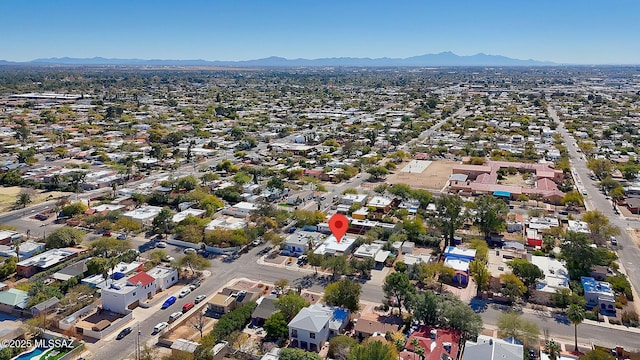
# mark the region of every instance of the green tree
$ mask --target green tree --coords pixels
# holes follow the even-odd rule
[[[68,205],[64,206],[61,210],[62,215],[68,217],[72,217],[77,215],[82,214],[88,209],[87,205],[81,202],[75,202]]]
[[[326,305],[344,307],[354,313],[359,310],[359,300],[362,289],[360,284],[345,278],[330,284],[326,287],[323,299]]]
[[[50,249],[57,248],[72,247],[82,242],[85,236],[85,232],[81,230],[66,226],[64,226],[55,230],[48,235],[46,239],[46,248]]]
[[[350,348],[358,343],[352,337],[345,335],[339,335],[330,339],[329,342],[328,357],[332,359],[339,360],[347,360]]]
[[[575,191],[571,191],[567,193],[566,193],[564,197],[561,199],[561,204],[562,204],[568,207],[583,206],[584,202],[582,196],[579,192]]]
[[[284,182],[279,177],[273,176],[267,183],[267,189],[271,189],[280,190],[280,191],[284,190]]]
[[[545,342],[544,351],[547,355],[549,355],[550,360],[556,360],[559,358],[561,351],[561,345],[552,339]]]
[[[244,172],[238,172],[232,177],[232,181],[238,185],[242,186],[247,184],[251,182],[251,176],[248,174]]]
[[[481,195],[475,199],[474,208],[475,206],[475,214],[473,217],[474,224],[482,231],[487,239],[492,232],[500,232],[505,229],[506,221],[506,216],[509,211],[507,204],[502,200],[489,195]]]
[[[276,312],[269,316],[266,320],[264,324],[264,328],[267,334],[270,338],[281,339],[288,337],[288,325],[287,320],[281,312]]]
[[[432,291],[428,290],[411,297],[411,308],[414,319],[424,325],[431,326],[439,325],[440,320],[439,316],[440,304],[441,302],[435,294]]]
[[[200,256],[196,253],[191,252],[178,259],[177,264],[180,267],[188,267],[193,274],[195,274],[195,270],[202,270],[211,266],[210,261]]]
[[[567,310],[566,314],[568,319],[574,326],[574,350],[578,353],[577,332],[577,326],[584,321],[585,315],[584,308],[580,306],[575,304],[571,304]]]
[[[516,258],[506,263],[512,270],[513,274],[523,281],[526,287],[530,287],[534,285],[538,279],[544,279],[544,274],[537,265],[530,263],[523,259],[518,259]]]
[[[527,290],[527,288],[521,280],[514,274],[501,274],[502,287],[501,292],[503,295],[508,297],[511,302],[513,302],[517,299],[521,298]]]
[[[177,184],[178,189],[183,189],[187,191],[190,191],[195,190],[199,183],[199,180],[193,175],[189,175],[178,179]]]
[[[314,266],[315,273],[317,274],[317,268],[318,266],[322,266],[324,259],[324,257],[320,254],[316,254],[312,252],[310,252],[307,256],[307,258],[309,265]]]
[[[332,277],[335,279],[340,276],[346,273],[348,269],[348,263],[345,255],[341,256],[334,256],[326,258],[323,263],[323,267],[324,267],[332,271]]]
[[[20,208],[24,208],[31,203],[32,203],[31,195],[27,192],[21,192],[18,196],[15,202],[16,207]]]
[[[535,323],[523,319],[520,314],[513,312],[507,312],[499,315],[497,324],[500,337],[513,337],[523,342],[527,346],[532,346],[538,341],[540,333],[539,329]]]
[[[374,166],[370,168],[365,171],[370,174],[374,179],[378,179],[383,178],[387,175],[389,174],[389,170],[383,166]]]
[[[295,317],[302,308],[309,306],[309,302],[297,293],[290,291],[290,292],[280,297],[275,303],[276,306],[280,311],[286,320],[289,321]]]
[[[572,292],[570,288],[560,288],[555,291],[550,297],[556,307],[564,309],[568,307],[573,304],[576,304],[582,307],[585,305],[585,301],[583,297],[577,294]]]
[[[611,236],[618,235],[620,231],[617,227],[610,225],[609,219],[601,212],[598,210],[587,211],[582,217],[582,220],[588,224],[591,235],[595,243],[600,245],[604,245],[607,239]]]
[[[472,275],[477,286],[477,295],[484,291],[488,289],[489,282],[491,277],[491,275],[485,264],[476,260],[471,262],[469,267],[471,275]]]
[[[393,344],[376,340],[374,341],[369,341],[351,348],[348,358],[348,360],[398,360],[398,354]]]
[[[590,158],[587,163],[587,167],[594,172],[594,173],[599,179],[603,179],[610,175],[613,170],[613,165],[609,159],[602,159]]]
[[[89,246],[95,253],[105,258],[117,256],[131,249],[131,243],[127,240],[118,240],[111,237],[102,237],[95,240],[90,243]]]
[[[305,351],[305,350],[293,348],[282,348],[279,353],[279,360],[323,360],[319,354]]]
[[[466,221],[467,215],[463,213],[464,202],[460,196],[444,194],[436,200],[436,210],[439,216],[436,221],[436,225],[445,236],[445,246],[454,246],[454,232],[461,227],[464,223]]]
[[[163,234],[167,234],[169,232],[169,228],[171,224],[173,213],[170,208],[165,206],[153,220],[152,224],[154,229],[159,233]]]
[[[401,273],[393,272],[386,277],[383,287],[383,290],[387,298],[396,300],[400,315],[402,317],[402,307],[409,308],[409,303],[410,299],[416,290],[406,273]]]
[[[561,257],[566,261],[567,269],[572,280],[578,280],[582,276],[588,276],[594,263],[595,257],[595,251],[591,246],[591,242],[587,235],[587,234],[569,231],[565,235],[565,240],[561,246]]]
[[[589,351],[580,357],[580,360],[616,360],[614,359],[616,358],[606,351],[600,348],[597,348],[597,349]]]

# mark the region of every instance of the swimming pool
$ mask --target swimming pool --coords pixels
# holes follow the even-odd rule
[[[11,360],[28,360],[39,359],[41,355],[51,349],[49,348],[39,348],[39,347],[32,350],[25,352],[14,358]]]

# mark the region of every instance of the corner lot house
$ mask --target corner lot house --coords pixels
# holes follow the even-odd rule
[[[156,292],[156,286],[155,279],[151,276],[144,272],[140,272],[124,280],[124,279],[112,284],[108,287],[101,290],[101,297],[103,304],[103,309],[122,314],[126,314],[141,302],[151,298]]]

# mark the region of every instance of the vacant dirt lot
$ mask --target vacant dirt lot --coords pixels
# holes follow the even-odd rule
[[[58,192],[59,191],[46,192],[39,190],[32,190],[32,189],[15,186],[10,187],[0,187],[0,212],[9,211],[14,205],[19,194],[23,191],[28,191],[31,195],[32,205],[40,203],[49,200],[54,199],[61,196],[69,195],[72,193]]]
[[[452,167],[457,162],[444,160],[442,161],[433,161],[421,174],[402,172],[398,170],[393,174],[387,177],[386,182],[392,184],[397,184],[402,183],[417,188],[440,191],[446,184],[451,174]],[[398,169],[401,169],[409,163],[405,163],[399,164]]]

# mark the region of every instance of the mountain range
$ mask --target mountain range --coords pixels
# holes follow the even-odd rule
[[[63,65],[72,66],[97,66],[101,65],[122,66],[210,66],[229,67],[331,67],[335,66],[344,67],[412,67],[435,66],[552,66],[557,64],[551,62],[528,59],[524,60],[511,58],[499,55],[489,55],[481,53],[469,56],[460,56],[448,51],[436,54],[428,54],[404,58],[367,58],[341,57],[310,59],[288,59],[274,56],[260,59],[236,61],[181,60],[145,59],[123,59],[96,57],[90,58],[72,58],[68,57],[56,58],[42,58],[24,62],[13,62],[0,60],[0,65],[20,65],[43,66]]]

